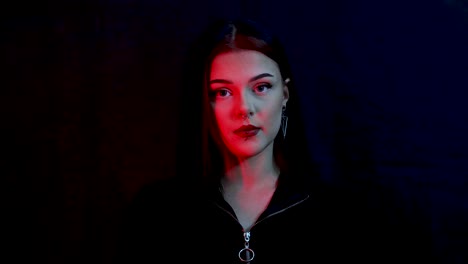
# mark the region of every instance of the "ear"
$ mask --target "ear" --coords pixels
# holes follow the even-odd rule
[[[286,104],[289,98],[289,91],[288,84],[290,81],[289,77],[288,79],[287,77],[284,81],[283,88],[283,103],[282,101],[283,106],[286,106]]]

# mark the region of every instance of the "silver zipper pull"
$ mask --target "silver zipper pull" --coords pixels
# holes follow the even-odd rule
[[[241,261],[244,262],[249,263],[254,259],[255,255],[254,251],[253,250],[249,248],[250,234],[250,232],[244,232],[244,234],[243,234],[245,242],[244,243],[244,248],[239,251],[238,255]]]

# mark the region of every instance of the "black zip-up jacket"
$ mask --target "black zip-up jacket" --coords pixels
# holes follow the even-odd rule
[[[193,183],[182,184],[174,180],[163,181],[146,187],[141,190],[127,210],[119,242],[116,263],[206,263],[229,264],[240,263],[261,264],[270,263],[393,263],[439,263],[431,256],[429,236],[419,227],[406,220],[396,207],[386,203],[387,208],[374,200],[370,202],[366,195],[321,183],[317,184],[307,192],[294,188],[281,181],[281,174],[280,181],[269,205],[250,230],[244,230],[237,220],[234,211],[224,200],[218,186],[199,186]]]

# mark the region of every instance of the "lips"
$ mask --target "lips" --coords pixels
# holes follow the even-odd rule
[[[240,136],[243,137],[248,137],[256,135],[260,130],[260,128],[252,125],[245,125],[240,127],[234,131],[235,134]]]

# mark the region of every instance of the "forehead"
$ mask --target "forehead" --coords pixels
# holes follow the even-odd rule
[[[280,77],[279,67],[275,61],[260,52],[251,50],[241,50],[239,51],[232,51],[225,53],[218,54],[212,61],[211,66],[210,79],[222,79],[245,78],[250,78],[262,73],[269,73],[275,76],[275,78]]]

